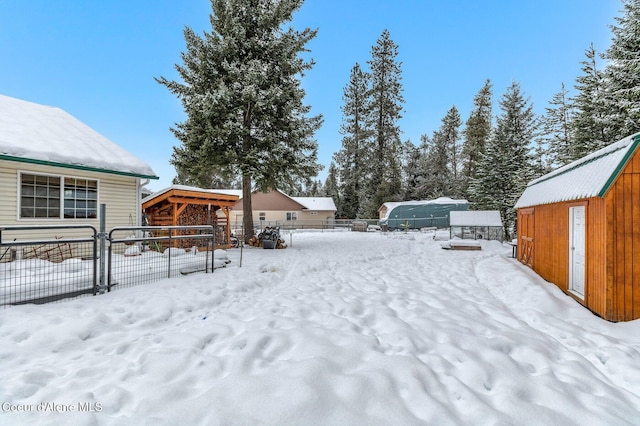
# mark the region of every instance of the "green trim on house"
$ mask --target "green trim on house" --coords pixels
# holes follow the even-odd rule
[[[640,142],[640,135],[636,135],[633,140],[632,144],[627,151],[625,155],[609,178],[603,187],[598,194],[599,197],[604,197],[605,195],[616,180],[635,152]]]
[[[23,163],[40,165],[72,169],[86,171],[96,172],[116,175],[140,178],[151,179],[156,180],[160,178],[157,176],[111,170],[79,165],[59,163],[50,161],[25,158],[11,156],[0,154],[0,160],[4,160]]]

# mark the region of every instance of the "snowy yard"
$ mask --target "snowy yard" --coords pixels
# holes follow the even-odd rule
[[[240,250],[229,250],[230,265],[211,274],[193,274],[92,297],[41,306],[27,305],[0,310],[0,424],[116,424],[253,425],[257,424],[410,425],[640,425],[640,321],[614,324],[601,320],[510,257],[512,248],[494,241],[483,241],[481,251],[447,251],[427,233],[294,233],[293,246],[283,250],[244,249],[242,269],[238,267]]]

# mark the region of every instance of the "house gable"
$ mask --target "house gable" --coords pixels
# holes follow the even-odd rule
[[[121,147],[112,142],[60,108],[42,105],[0,95],[0,159],[15,162],[121,175],[141,178],[158,179],[152,169],[146,164]]]
[[[252,207],[254,211],[260,210],[273,211],[301,211],[306,207],[280,191],[272,190],[266,193],[257,191],[252,194]]]

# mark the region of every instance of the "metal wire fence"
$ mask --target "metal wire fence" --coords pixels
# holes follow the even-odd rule
[[[97,256],[96,229],[87,225],[78,226],[0,227],[0,306],[5,307],[11,305],[30,303],[44,303],[98,293],[96,261]],[[28,238],[34,235],[42,235],[42,231],[51,231],[61,235],[65,232],[72,231],[81,237],[73,238],[55,237],[51,239]],[[2,235],[7,232],[19,232],[23,237],[19,242],[17,238],[7,243],[2,241]]]
[[[196,272],[213,272],[215,234],[213,226],[127,227],[113,228],[109,233],[99,232],[90,225],[65,226],[12,226],[0,227],[0,307],[29,303],[39,304],[88,295],[94,295],[114,289],[155,282],[165,278],[180,276]],[[38,236],[55,234],[55,238],[36,238]],[[75,235],[70,238],[65,235]]]
[[[149,283],[163,279],[198,272],[213,272],[214,266],[213,260],[214,234],[214,226],[176,226],[158,227],[122,227],[114,228],[108,235],[109,246],[108,253],[109,274],[107,278],[107,291],[115,287],[120,288]]]

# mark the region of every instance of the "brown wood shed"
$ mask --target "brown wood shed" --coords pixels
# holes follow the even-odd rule
[[[142,208],[148,219],[148,226],[155,226],[214,225],[216,232],[216,246],[229,247],[230,243],[230,211],[240,197],[233,195],[218,193],[213,190],[177,185],[173,185],[165,190],[152,194],[142,200]],[[222,224],[216,213],[217,209],[222,211],[226,219]]]
[[[640,318],[640,171],[640,132],[608,146],[529,183],[516,205],[518,213],[518,237],[517,256],[520,261],[532,267],[536,272],[595,313],[610,321],[627,321]]]

